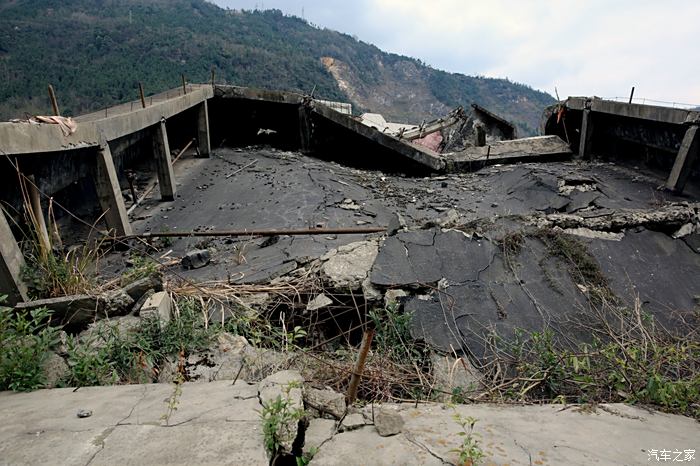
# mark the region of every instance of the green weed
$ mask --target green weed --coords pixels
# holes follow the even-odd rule
[[[7,297],[3,295],[0,299],[0,361],[0,390],[28,391],[43,387],[45,380],[45,376],[42,368],[51,348],[59,342],[59,329],[49,326],[51,316],[51,312],[44,308],[34,310],[30,312],[16,312],[12,309],[1,305]]]

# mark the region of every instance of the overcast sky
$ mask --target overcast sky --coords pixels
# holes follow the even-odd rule
[[[293,15],[302,16],[311,23],[353,35],[384,50],[418,58],[436,68],[472,75],[506,77],[552,94],[556,85],[560,95],[596,95],[602,97],[628,96],[632,86],[636,86],[635,96],[664,101],[700,104],[700,45],[697,40],[700,23],[700,0],[686,0],[428,0],[209,0],[221,6],[239,9],[276,8]]]

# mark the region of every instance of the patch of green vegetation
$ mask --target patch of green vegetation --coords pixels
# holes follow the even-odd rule
[[[38,244],[25,249],[24,255],[26,262],[21,271],[23,279],[27,285],[31,296],[37,299],[87,293],[93,288],[94,282],[90,271],[99,258],[99,246],[91,247],[73,248],[63,255],[54,249],[45,254],[38,253]]]
[[[274,464],[274,460],[281,452],[281,446],[285,443],[291,443],[294,439],[289,437],[291,433],[288,426],[297,422],[303,418],[305,414],[303,409],[295,407],[290,399],[290,392],[296,385],[290,384],[285,386],[283,396],[279,395],[273,400],[264,403],[260,415],[261,416],[265,447],[272,460],[271,464]]]
[[[522,330],[515,333],[516,337],[506,350],[512,357],[512,365],[516,374],[501,393],[506,399],[563,401],[580,403],[617,402],[652,404],[666,411],[700,417],[700,342],[667,335],[656,335],[648,332],[640,335],[627,334],[625,338],[612,338],[606,341],[596,336],[592,344],[581,344],[572,349],[564,349],[556,342],[552,331],[526,333]]]
[[[181,299],[177,304],[177,310],[168,323],[162,324],[155,318],[143,319],[138,326],[131,331],[120,332],[117,326],[104,325],[86,341],[81,341],[76,338],[68,338],[68,363],[70,370],[70,377],[64,382],[71,386],[107,385],[121,383],[145,383],[153,380],[157,372],[164,362],[170,359],[185,357],[193,352],[208,348],[220,329],[219,327],[207,327],[198,301],[194,299]]]
[[[479,435],[474,433],[474,429],[477,419],[470,416],[464,416],[456,412],[452,418],[460,425],[461,429],[458,435],[462,437],[462,442],[460,446],[450,451],[458,454],[459,460],[459,464],[465,466],[473,466],[479,464],[484,458],[484,454],[475,436]]]
[[[524,236],[521,231],[508,232],[501,240],[500,244],[504,253],[508,256],[514,257],[518,255],[521,251],[524,244]]]
[[[608,281],[599,264],[589,251],[585,244],[573,236],[547,229],[537,231],[536,235],[547,247],[549,254],[562,260],[567,264],[567,271],[576,284],[583,285],[589,289],[592,301],[597,304],[605,301],[616,302],[617,298],[609,286]]]
[[[50,349],[58,343],[58,329],[50,326],[51,312],[44,308],[34,310],[30,312],[16,312],[12,309],[1,305],[5,300],[7,296],[1,296],[0,304],[0,390],[28,391],[43,387],[45,382],[45,375],[42,367],[48,356]]]
[[[426,355],[424,346],[415,341],[410,334],[411,314],[401,311],[399,305],[393,303],[380,310],[371,310],[369,316],[375,328],[374,344],[375,351],[397,362],[415,362],[422,365]]]
[[[146,256],[140,255],[132,255],[130,259],[131,264],[129,269],[121,276],[121,285],[124,286],[146,277],[154,276],[159,273],[159,264],[154,260]]]

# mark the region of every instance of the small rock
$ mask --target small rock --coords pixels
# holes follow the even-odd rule
[[[348,414],[343,420],[340,427],[341,432],[348,431],[357,429],[363,427],[366,423],[363,415],[358,413],[353,414]]]
[[[209,251],[205,249],[200,249],[198,250],[194,250],[187,252],[181,261],[183,268],[188,269],[196,269],[201,268],[209,264],[211,260],[211,256]]]
[[[317,296],[307,304],[306,311],[314,311],[330,306],[334,302],[324,294],[320,294]]]
[[[80,418],[87,418],[92,416],[93,414],[94,413],[90,410],[88,410],[80,409],[77,413],[77,417]]]
[[[330,389],[322,390],[311,388],[306,388],[304,391],[304,400],[307,406],[319,412],[321,415],[328,414],[338,419],[342,418],[346,411],[346,405],[345,396]]]
[[[366,302],[374,302],[381,301],[383,296],[381,292],[372,284],[370,278],[368,277],[362,282],[362,286],[363,296]]]
[[[42,368],[45,378],[44,388],[53,388],[57,387],[59,383],[67,378],[70,372],[70,368],[64,359],[56,353],[49,353],[42,364]]]
[[[172,302],[169,293],[163,291],[155,293],[148,298],[140,310],[140,317],[146,319],[155,317],[163,324],[170,321],[171,317]]]
[[[152,276],[145,277],[135,281],[123,287],[123,291],[129,295],[135,301],[139,300],[148,290],[152,289],[155,291],[163,291],[163,283],[161,275],[150,275]]]
[[[405,291],[400,289],[391,289],[386,292],[384,296],[384,302],[386,306],[394,305],[400,302],[400,298],[404,298],[410,295]]]
[[[385,437],[398,434],[402,431],[404,425],[404,421],[399,413],[395,411],[387,409],[381,409],[374,419],[376,429],[380,436]]]

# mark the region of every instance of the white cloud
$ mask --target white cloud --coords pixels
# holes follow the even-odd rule
[[[650,0],[586,0],[488,0],[362,0],[353,2],[306,0],[268,0],[264,4],[299,16],[303,6],[306,18],[317,24],[352,34],[383,49],[419,58],[435,67],[454,72],[509,78],[552,93],[556,85],[561,95],[596,95],[607,97],[628,95],[631,87],[636,85],[636,96],[665,101],[700,103],[700,59],[698,54],[696,33],[700,18],[700,2],[677,0],[656,1]],[[249,8],[260,1],[217,0],[216,3]]]

